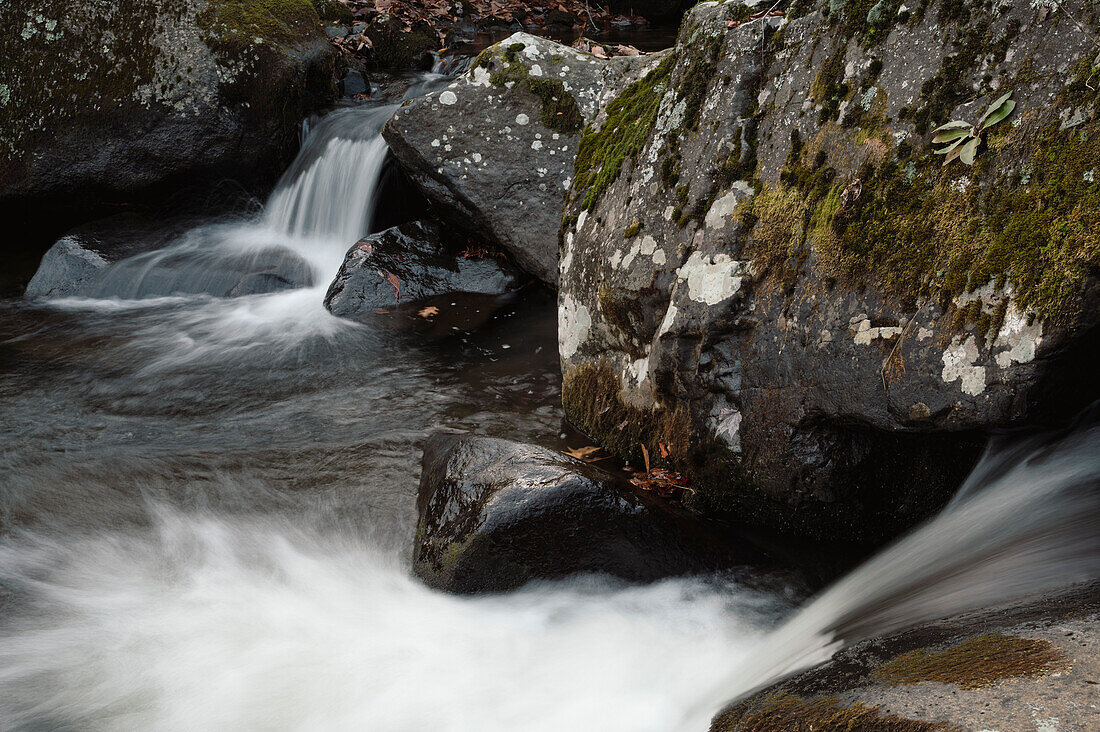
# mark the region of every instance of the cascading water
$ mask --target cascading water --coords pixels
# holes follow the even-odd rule
[[[1041,593],[1100,577],[1100,476],[1100,405],[1092,407],[1072,433],[1052,439],[1050,435],[992,445],[948,506],[937,517],[842,579],[769,636],[747,660],[737,663],[696,707],[691,722],[683,727],[697,729],[725,703],[783,677],[827,660],[837,649],[870,637],[888,634],[929,621]]]

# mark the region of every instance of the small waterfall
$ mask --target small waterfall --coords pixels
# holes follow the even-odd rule
[[[1094,405],[1088,418],[1067,435],[1038,437],[990,448],[952,501],[942,513],[834,585],[769,636],[752,655],[710,691],[693,714],[694,729],[706,729],[706,720],[733,697],[738,699],[785,676],[825,661],[840,648],[870,637],[892,633],[930,621],[1039,594],[1100,576],[1100,544],[1095,540],[1100,526],[1100,426]]]
[[[388,148],[380,132],[396,107],[387,106],[367,109],[358,108],[335,112],[324,118],[310,130],[302,150],[269,199],[264,220],[266,226],[298,241],[301,254],[320,266],[325,276],[333,276],[350,244],[369,232],[375,199],[375,191]]]

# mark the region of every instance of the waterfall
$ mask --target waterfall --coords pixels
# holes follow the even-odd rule
[[[781,678],[827,660],[838,649],[867,638],[892,633],[930,621],[1042,593],[1100,576],[1100,544],[1095,540],[1100,523],[1100,452],[1100,425],[1091,414],[1067,435],[1039,437],[991,446],[951,502],[939,515],[834,585],[769,636],[746,661],[742,661],[706,694],[692,716],[695,730],[732,698],[742,697]]]

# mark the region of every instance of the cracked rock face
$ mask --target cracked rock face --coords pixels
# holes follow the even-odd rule
[[[77,0],[61,3],[30,0],[0,6],[0,65],[6,72],[0,80],[0,202],[14,206],[20,200],[78,195],[123,197],[168,182],[199,177],[259,180],[272,177],[291,160],[297,145],[297,128],[302,116],[333,99],[335,56],[309,0],[289,0],[269,7],[229,0],[124,0],[108,3]]]
[[[558,237],[564,193],[569,189],[581,129],[625,85],[659,61],[660,55],[603,60],[557,43],[518,32],[482,53],[471,70],[446,88],[404,105],[386,126],[383,133],[400,165],[450,222],[475,233],[508,250],[520,266],[548,284],[556,285],[558,268]]]
[[[965,475],[990,429],[1024,420],[1059,419],[1086,405],[1095,388],[1076,376],[1095,349],[1097,316],[1095,180],[1098,97],[1077,79],[1096,54],[1084,34],[1022,1],[996,10],[944,16],[948,10],[880,19],[821,14],[752,20],[740,3],[701,3],[687,15],[672,58],[626,91],[587,131],[565,208],[559,290],[559,342],[567,417],[603,444],[641,463],[640,444],[697,479],[697,507],[820,537],[872,539],[893,534],[937,509]],[[1011,91],[1018,107],[1012,117],[986,134],[973,167],[932,155],[931,130],[949,119],[976,120],[994,98]],[[606,165],[625,149],[617,174]]]

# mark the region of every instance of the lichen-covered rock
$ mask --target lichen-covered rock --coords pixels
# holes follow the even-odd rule
[[[297,124],[308,111],[333,99],[335,58],[311,0],[120,0],[116,2],[29,0],[0,6],[0,203],[15,210],[19,201],[66,196],[66,209],[74,208],[71,196],[124,198],[157,185],[199,178],[235,177],[251,181],[273,177],[292,157],[297,144]]]
[[[558,237],[563,197],[571,181],[573,160],[583,126],[595,118],[601,106],[623,86],[658,61],[657,55],[604,60],[541,38],[519,32],[481,53],[471,70],[444,89],[408,103],[387,124],[383,132],[401,166],[452,223],[486,237],[512,254],[518,265],[552,285],[557,279]]]
[[[580,572],[604,573],[634,581],[649,581],[663,577],[730,566],[730,546],[719,543],[700,526],[622,488],[608,473],[545,448],[491,437],[436,434],[425,445],[418,502],[419,517],[414,554],[414,571],[432,586],[461,593],[510,590],[533,579],[559,577]]]
[[[411,222],[366,237],[350,248],[336,277],[330,286],[324,301],[325,307],[338,317],[353,318],[365,316],[397,302],[415,302],[435,295],[459,292],[492,295],[503,294],[521,285],[525,278],[507,263],[494,256],[458,256],[448,250],[438,226],[430,222]]]
[[[912,10],[887,3],[820,3],[803,17],[751,19],[752,10],[738,3],[701,3],[687,15],[672,57],[625,90],[581,139],[564,221],[559,298],[559,332],[565,412],[574,423],[620,454],[639,460],[639,444],[667,446],[670,463],[696,477],[698,507],[819,536],[872,539],[890,535],[939,507],[965,474],[990,427],[1070,415],[1098,390],[1082,373],[1096,353],[1100,259],[1100,159],[1096,46],[1067,16],[1071,11],[1098,36],[1097,19],[1075,2],[1058,11],[1021,0],[992,9],[968,2],[929,3]],[[976,123],[992,100],[1010,92],[1017,108],[985,134],[973,166],[932,154],[932,129],[954,118]]]

